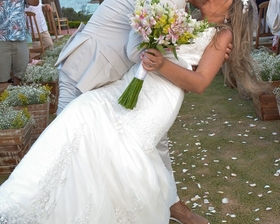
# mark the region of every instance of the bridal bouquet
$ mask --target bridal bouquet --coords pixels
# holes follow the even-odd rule
[[[211,25],[206,21],[199,21],[192,19],[191,15],[187,14],[184,9],[178,9],[175,5],[171,5],[167,3],[160,3],[160,0],[153,0],[148,5],[146,0],[137,0],[135,3],[135,10],[133,14],[129,15],[130,24],[133,29],[143,37],[143,42],[140,44],[138,50],[143,49],[154,48],[159,50],[160,52],[165,53],[165,49],[169,49],[173,53],[175,58],[178,59],[176,51],[177,47],[183,44],[190,44],[194,42],[194,39],[198,33],[202,32]],[[141,64],[135,76],[124,92],[121,96],[118,101],[121,105],[128,109],[133,109],[136,105],[143,82],[147,73],[144,69]]]

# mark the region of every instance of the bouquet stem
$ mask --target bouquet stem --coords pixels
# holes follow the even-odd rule
[[[146,76],[147,72],[143,67],[141,63],[140,65],[135,75],[135,76],[125,90],[118,100],[119,104],[123,106],[128,109],[132,109],[136,106],[138,99],[139,94],[142,88],[143,83]]]

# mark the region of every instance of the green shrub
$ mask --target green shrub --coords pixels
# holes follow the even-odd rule
[[[12,107],[10,107],[7,103],[1,102],[0,103],[0,130],[13,129],[19,129],[24,127],[27,123],[30,120],[31,116],[27,109],[28,108],[26,108],[22,110],[16,110]]]

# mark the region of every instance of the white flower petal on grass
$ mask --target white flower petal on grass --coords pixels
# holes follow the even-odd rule
[[[279,171],[278,169],[274,175],[274,176],[278,176],[276,177],[280,176],[280,168]]]
[[[229,202],[228,198],[223,198],[222,201],[223,205],[224,204],[230,203]]]
[[[197,203],[194,203],[192,207],[192,208],[201,207],[203,206]]]
[[[228,216],[232,218],[235,218],[237,216],[235,214],[231,214],[227,213],[226,216]]]
[[[208,199],[204,199],[203,202],[204,200],[204,204],[209,204],[210,203]]]

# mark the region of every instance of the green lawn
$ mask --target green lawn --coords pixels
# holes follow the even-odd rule
[[[177,183],[178,193],[181,199],[189,203],[189,207],[198,213],[208,218],[211,224],[223,223],[238,224],[251,224],[255,223],[266,224],[280,224],[280,176],[276,176],[280,168],[280,120],[270,121],[261,121],[256,116],[252,100],[247,101],[241,98],[236,90],[223,86],[223,75],[218,75],[207,91],[202,95],[190,93],[186,94],[184,103],[177,119],[169,133],[170,143],[170,151],[173,161],[174,172]]]

